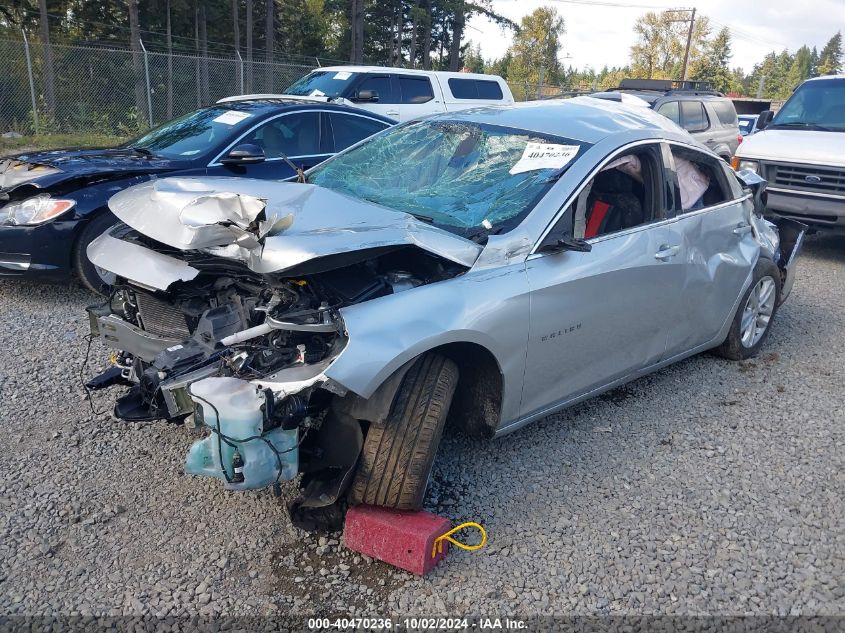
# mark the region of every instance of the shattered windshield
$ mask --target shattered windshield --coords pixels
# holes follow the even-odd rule
[[[505,231],[514,227],[533,207],[567,166],[590,147],[585,143],[517,129],[467,122],[437,120],[415,122],[389,130],[340,155],[309,172],[308,182],[412,215],[466,237]]]
[[[256,121],[253,113],[235,103],[205,108],[172,120],[126,144],[127,147],[145,151],[153,155],[176,159],[193,159],[209,153],[219,144]]]
[[[357,73],[346,71],[313,71],[295,82],[284,91],[284,94],[300,96],[321,96],[333,98],[339,96],[355,79]]]

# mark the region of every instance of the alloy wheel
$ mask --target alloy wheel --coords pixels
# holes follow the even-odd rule
[[[757,344],[763,336],[768,328],[774,311],[776,298],[776,284],[774,279],[768,275],[759,280],[750,293],[743,311],[740,330],[741,334],[741,342],[744,347],[750,348]]]

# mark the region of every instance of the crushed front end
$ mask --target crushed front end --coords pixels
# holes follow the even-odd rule
[[[191,446],[186,464],[187,473],[221,478],[228,489],[262,488],[297,476],[300,445],[310,432],[318,431],[327,413],[330,396],[323,371],[344,346],[343,325],[337,310],[341,300],[328,283],[255,274],[243,265],[198,253],[183,253],[181,262],[197,271],[191,280],[179,280],[160,290],[122,277],[105,303],[88,308],[92,334],[113,349],[113,367],[88,383],[93,390],[120,383],[129,389],[115,401],[114,416],[129,421],[182,420],[191,415],[209,431],[209,436]],[[107,248],[140,247],[132,252],[138,270],[162,264],[173,256],[165,245],[152,242],[128,227],[118,227],[107,236]]]
[[[348,339],[341,313],[343,308],[462,274],[466,266],[430,251],[448,251],[449,241],[403,215],[383,210],[370,229],[339,203],[344,201],[306,185],[278,186],[289,202],[268,218],[265,201],[244,193],[221,192],[208,186],[232,186],[231,181],[170,181],[145,184],[117,195],[109,204],[123,222],[93,241],[87,252],[93,264],[115,274],[117,280],[106,302],[88,308],[92,336],[113,349],[111,368],[86,383],[93,390],[122,385],[125,391],[115,400],[114,415],[129,422],[192,419],[208,433],[189,448],[185,472],[219,478],[227,489],[240,490],[274,487],[301,474],[302,493],[291,509],[295,522],[302,527],[334,526],[343,513],[339,505],[354,470],[363,442],[362,424],[342,406],[357,396],[325,375],[344,349]],[[330,222],[325,209],[333,209],[345,222],[332,232],[309,225]],[[460,243],[455,260],[475,255]],[[298,204],[307,195],[316,207]],[[252,181],[238,181],[242,189]]]

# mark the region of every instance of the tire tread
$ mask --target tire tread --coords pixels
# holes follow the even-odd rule
[[[399,509],[417,509],[421,506],[429,475],[458,379],[458,367],[452,360],[435,353],[428,353],[421,357],[408,371],[397,394],[392,411],[383,427],[372,425],[368,431],[355,477],[349,495],[351,503],[364,503]]]

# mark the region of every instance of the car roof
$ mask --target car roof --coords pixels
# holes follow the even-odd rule
[[[636,96],[646,101],[652,105],[660,100],[685,101],[700,101],[729,100],[729,98],[722,95],[702,93],[697,93],[693,91],[683,91],[679,90],[669,91],[656,91],[625,89],[615,89],[606,92],[618,92]]]
[[[308,110],[313,109],[338,111],[364,115],[391,124],[395,124],[394,120],[370,111],[345,105],[330,103],[325,101],[304,99],[296,97],[288,98],[284,96],[266,95],[256,95],[244,99],[222,100],[208,107],[224,107],[228,109],[253,112],[263,114],[281,112],[288,110]]]
[[[463,121],[507,127],[571,139],[593,144],[613,134],[639,130],[643,138],[662,137],[668,132],[677,134],[683,132],[673,122],[649,108],[625,105],[612,101],[583,96],[566,99],[523,102],[511,105],[481,107],[436,115],[426,120],[440,120]]]
[[[834,75],[824,75],[807,79],[806,81],[831,80],[829,79],[845,79],[845,74],[838,74]]]
[[[320,71],[339,72],[372,73],[386,73],[427,76],[434,75],[449,78],[461,78],[484,79],[496,81],[501,80],[500,76],[480,73],[472,73],[441,71],[429,71],[417,69],[410,69],[395,67],[367,66],[350,66],[330,66],[317,68],[310,72]]]

